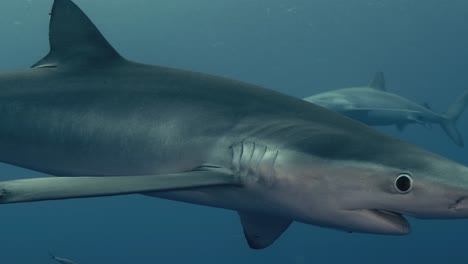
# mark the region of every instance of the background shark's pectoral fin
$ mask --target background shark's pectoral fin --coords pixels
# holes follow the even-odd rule
[[[254,249],[262,249],[267,247],[273,243],[289,226],[292,222],[292,220],[268,215],[249,213],[239,212],[240,217],[245,237],[250,247]]]
[[[85,176],[67,177],[47,177],[15,180],[0,182],[0,203],[14,203],[64,199],[107,196],[120,195],[173,190],[224,185],[241,186],[239,178],[224,171],[210,170],[198,170],[181,173],[158,175],[130,176],[103,176],[89,177]]]
[[[31,67],[35,68],[58,67],[65,65],[94,65],[110,61],[123,59],[118,53],[108,42],[99,31],[90,19],[70,0],[55,0],[52,8],[49,29],[50,53]]]
[[[426,128],[430,128],[432,127],[430,123],[426,122],[419,114],[420,113],[414,113],[416,114],[410,113],[407,118],[409,120],[412,122],[419,124],[425,127]]]
[[[387,91],[386,90],[385,80],[383,72],[376,72],[374,75],[373,79],[370,82],[368,86],[375,89],[383,91]]]

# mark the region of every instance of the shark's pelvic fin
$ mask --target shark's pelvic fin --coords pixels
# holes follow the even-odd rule
[[[103,36],[89,18],[70,0],[55,0],[52,9],[49,30],[50,53],[31,67],[36,68],[46,68],[66,66],[93,65],[97,65],[111,61],[121,60],[122,58]]]
[[[97,176],[90,177],[86,176],[66,177],[49,177],[15,180],[0,182],[0,204],[5,203],[15,203],[76,198],[94,197],[118,195],[132,194],[150,192],[177,190],[190,188],[205,187],[224,185],[230,185],[234,186],[241,185],[240,180],[235,176],[220,170],[199,170],[181,173],[158,175],[132,176],[105,176],[101,177]]]
[[[248,213],[239,212],[240,217],[245,237],[250,247],[254,249],[262,249],[267,247],[273,243],[290,225],[292,222],[292,220],[281,218],[274,216],[264,215],[260,214]]]
[[[383,72],[376,72],[374,75],[373,79],[370,82],[368,86],[375,89],[383,91],[387,91],[386,90],[385,80]]]

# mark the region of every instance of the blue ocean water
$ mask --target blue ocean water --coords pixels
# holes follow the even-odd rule
[[[428,102],[438,111],[444,111],[452,101],[468,87],[468,0],[441,1],[437,0],[240,0],[233,1],[183,0],[75,0],[122,55],[132,60],[210,73],[250,82],[298,97],[303,97],[331,89],[366,84],[375,71],[385,71],[389,90],[420,102]],[[238,218],[235,212],[139,196],[120,197],[6,205],[0,207],[0,263],[52,263],[47,254],[48,250],[82,264],[113,263],[290,263],[468,263],[468,220],[411,220],[413,231],[410,235],[401,237],[357,234],[351,234],[295,223],[269,248],[259,251],[250,250],[244,240]],[[0,71],[14,70],[28,67],[48,52],[47,29],[51,0],[1,0],[0,5]],[[391,127],[381,130],[462,163],[468,166],[468,150],[455,146],[439,127],[430,129],[413,125],[401,134]],[[38,176],[38,173],[6,165],[0,165],[1,179]],[[468,141],[468,112],[457,125]]]

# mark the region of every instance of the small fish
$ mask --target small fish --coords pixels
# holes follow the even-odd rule
[[[77,264],[76,262],[63,258],[55,256],[53,253],[49,252],[49,254],[51,258],[59,263],[64,264]]]

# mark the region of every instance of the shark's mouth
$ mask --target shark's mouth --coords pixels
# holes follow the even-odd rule
[[[373,215],[375,221],[379,223],[375,223],[381,228],[382,233],[386,234],[397,235],[404,235],[409,233],[411,229],[410,224],[401,214],[394,212],[385,210],[375,209],[367,209],[368,212]]]

